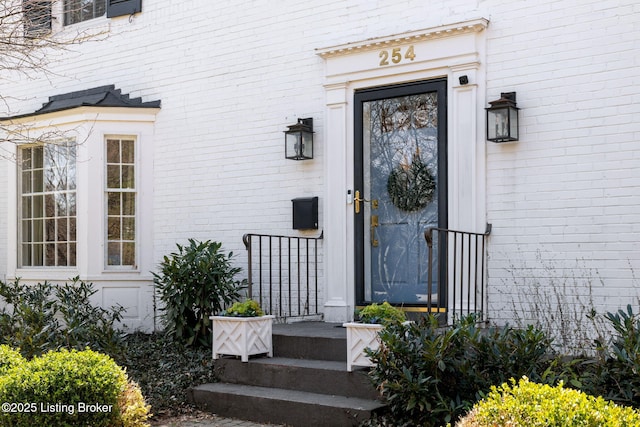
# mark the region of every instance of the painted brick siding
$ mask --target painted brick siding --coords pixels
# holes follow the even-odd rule
[[[546,306],[566,303],[565,311],[579,312],[592,302],[600,312],[638,303],[640,293],[640,122],[640,6],[636,1],[508,2],[509,6],[493,12],[488,42],[488,99],[496,99],[501,91],[516,91],[521,112],[521,142],[508,145],[489,144],[487,160],[488,221],[493,223],[489,259],[491,318],[505,321],[513,316],[513,302],[529,307],[534,299]],[[570,301],[562,295],[582,293],[582,299]],[[556,314],[558,309],[547,307]]]
[[[612,309],[635,300],[640,274],[640,81],[640,5],[634,0],[515,1],[509,0],[401,0],[312,2],[299,0],[249,2],[196,0],[187,2],[161,1],[143,2],[143,12],[130,18],[100,19],[79,24],[80,29],[109,29],[109,37],[70,48],[62,62],[52,63],[49,77],[16,81],[0,80],[0,92],[18,91],[22,100],[11,103],[12,113],[34,111],[51,95],[112,83],[133,96],[163,100],[155,125],[154,163],[153,252],[156,261],[190,237],[219,240],[238,255],[237,263],[244,265],[245,256],[241,236],[248,232],[291,233],[291,198],[320,196],[320,228],[332,226],[323,222],[323,164],[332,160],[324,158],[324,63],[314,49],[484,17],[488,19],[486,64],[481,64],[486,75],[486,100],[498,99],[500,92],[516,91],[521,112],[521,141],[514,144],[488,144],[486,163],[486,218],[494,226],[489,245],[489,315],[498,322],[510,319],[511,301],[518,301],[530,279],[549,276],[557,281],[577,276],[581,286],[592,278],[598,307]],[[301,117],[314,117],[315,160],[297,163],[284,159],[283,131]],[[0,256],[4,255],[5,232],[0,233]]]

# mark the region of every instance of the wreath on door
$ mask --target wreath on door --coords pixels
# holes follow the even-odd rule
[[[387,190],[392,203],[398,208],[404,211],[411,212],[417,211],[424,208],[432,201],[435,194],[436,186],[435,179],[424,162],[416,155],[409,165],[401,163],[392,170],[388,178],[387,185]]]

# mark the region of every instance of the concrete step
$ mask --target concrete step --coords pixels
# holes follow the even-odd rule
[[[369,399],[376,399],[378,394],[368,378],[367,369],[356,369],[352,372],[347,372],[345,362],[318,360],[297,359],[278,357],[272,358],[255,358],[246,363],[234,358],[221,358],[216,361],[215,366],[221,382],[269,387],[334,395],[339,395]]]
[[[190,396],[193,402],[205,409],[222,416],[238,418],[252,421],[285,424],[295,427],[333,427],[356,426],[363,420],[370,418],[373,412],[383,407],[382,403],[375,400],[281,389],[254,386],[241,384],[216,383],[198,386],[190,390]]]
[[[273,324],[273,356],[298,359],[308,359],[334,361],[346,361],[346,329],[340,324],[335,324],[320,322],[303,322],[290,324]]]

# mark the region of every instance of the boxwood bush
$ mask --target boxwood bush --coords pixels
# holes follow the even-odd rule
[[[498,387],[494,386],[486,397],[476,404],[471,412],[457,423],[455,427],[510,427],[514,426],[539,427],[640,427],[640,412],[630,407],[619,406],[600,397],[594,397],[576,390],[564,388],[562,383],[554,387],[535,383],[524,377],[517,383],[513,380]]]
[[[10,365],[0,377],[0,402],[4,403],[0,417],[0,425],[32,427],[34,425],[51,426],[139,427],[148,425],[149,409],[136,385],[129,382],[125,372],[109,356],[89,350],[69,350],[52,351],[28,361],[21,359],[4,346],[0,350],[7,360],[11,360]]]

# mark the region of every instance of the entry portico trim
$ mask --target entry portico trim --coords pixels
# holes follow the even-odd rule
[[[325,193],[325,321],[344,322],[352,319],[355,301],[354,266],[354,216],[352,203],[354,166],[354,132],[353,101],[355,90],[445,77],[447,81],[448,107],[448,141],[449,145],[448,174],[449,228],[470,230],[483,229],[486,222],[485,195],[485,159],[484,122],[480,119],[484,113],[485,83],[486,29],[489,21],[482,18],[464,22],[320,49],[316,53],[325,60],[325,84],[326,110],[324,175],[326,180]],[[467,75],[469,84],[460,84],[459,77]],[[395,61],[383,59],[399,52],[402,56],[395,56]],[[413,55],[405,55],[409,50]]]

